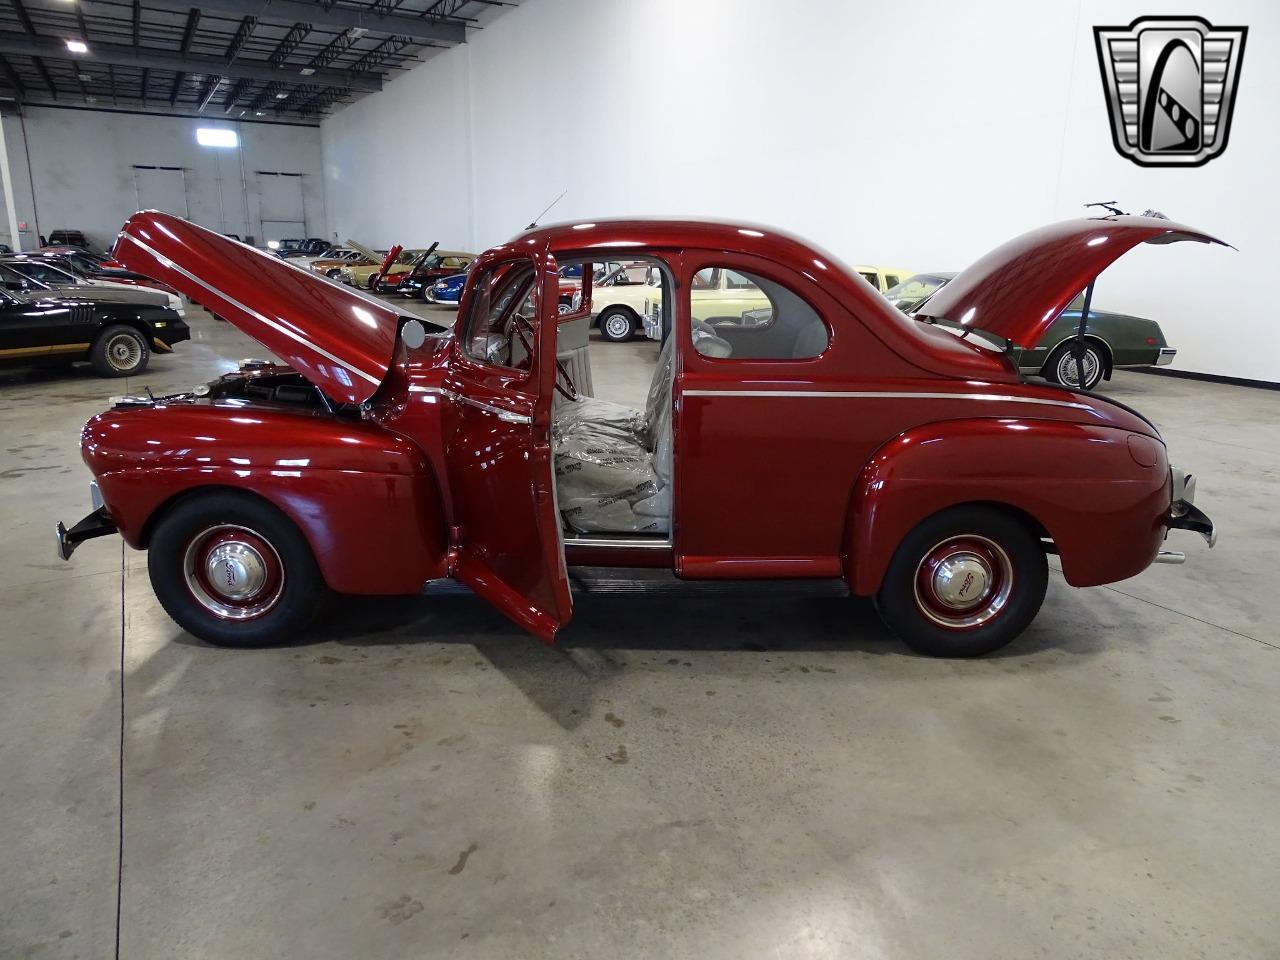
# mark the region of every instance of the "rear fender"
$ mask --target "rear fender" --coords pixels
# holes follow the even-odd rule
[[[82,435],[82,455],[95,476],[113,521],[129,545],[144,549],[156,524],[175,501],[210,489],[227,488],[258,494],[290,517],[308,541],[329,587],[342,593],[385,594],[416,592],[426,580],[445,575],[447,542],[440,488],[422,450],[403,437],[371,423],[269,409],[194,403],[115,410],[91,419]]]
[[[1053,538],[1067,583],[1080,587],[1112,582],[1137,574],[1154,560],[1165,534],[1164,519],[1170,504],[1170,479],[1164,446],[1154,439],[1115,428],[1047,420],[1003,418],[942,421],[917,427],[884,444],[865,466],[854,489],[846,524],[844,558],[846,578],[853,593],[866,596],[876,593],[895,550],[904,537],[923,520],[950,507],[974,503],[1002,506],[1024,519],[1037,535]]]

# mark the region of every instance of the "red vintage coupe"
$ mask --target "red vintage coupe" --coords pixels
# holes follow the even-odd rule
[[[916,650],[962,657],[990,652],[1018,636],[1037,614],[1047,589],[1046,553],[1058,554],[1066,581],[1080,587],[1122,580],[1181,554],[1161,550],[1170,528],[1193,529],[1213,545],[1213,523],[1193,504],[1194,482],[1169,464],[1159,431],[1142,415],[1102,396],[1024,380],[1013,347],[1031,345],[1104,267],[1136,244],[1215,239],[1164,219],[1121,216],[1065,221],[1017,237],[961,273],[913,317],[906,317],[839,260],[800,240],[769,228],[686,221],[583,222],[533,229],[482,255],[468,278],[454,335],[428,330],[389,304],[331,283],[174,216],[148,211],[128,220],[114,250],[119,261],[197,298],[288,363],[256,362],[184,395],[124,399],[86,425],[81,439],[97,508],[70,531],[58,524],[58,549],[65,559],[83,539],[118,531],[132,547],[149,550],[150,580],[163,607],[188,632],[217,644],[250,645],[289,640],[305,627],[326,594],[411,594],[432,578],[454,577],[548,643],[572,616],[567,566],[658,567],[684,578],[841,578],[857,596],[872,597],[887,624]],[[573,316],[558,316],[559,266],[607,259],[648,260],[660,270],[670,330],[644,411],[580,397],[556,345]],[[710,267],[732,271],[751,308],[691,321],[693,276]]]

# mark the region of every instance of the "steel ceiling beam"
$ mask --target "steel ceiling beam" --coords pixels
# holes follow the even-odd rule
[[[409,14],[376,15],[368,8],[330,6],[326,7],[308,0],[202,0],[200,9],[209,14],[219,13],[252,17],[263,20],[309,23],[312,27],[344,30],[353,28],[411,37],[416,40],[463,44],[466,40],[466,25],[439,17],[423,18]],[[145,0],[147,8],[187,14],[192,8],[192,0]],[[79,4],[87,13],[111,16],[118,10],[117,3],[106,0],[80,0]]]
[[[184,57],[189,55],[191,46],[201,17],[201,11],[195,7],[189,10],[180,47],[180,52]]]
[[[0,54],[54,57],[77,64],[90,63],[151,68],[222,76],[227,78],[294,83],[301,82],[290,69],[274,69],[264,62],[239,61],[229,64],[222,58],[191,54],[185,56],[162,50],[92,42],[87,54],[70,54],[60,39],[3,31],[0,35]],[[382,89],[382,80],[374,75],[353,76],[339,70],[317,70],[306,78],[308,83],[341,86],[352,90],[373,92]]]
[[[0,55],[0,68],[10,84],[14,89],[20,99],[25,98],[26,94],[25,87],[20,78],[7,59]]]

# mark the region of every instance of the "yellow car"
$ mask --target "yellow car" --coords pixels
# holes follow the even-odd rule
[[[860,266],[855,267],[856,272],[875,288],[882,293],[895,286],[903,280],[913,275],[913,271],[871,266]]]
[[[604,339],[611,342],[623,342],[632,338],[640,328],[645,311],[645,301],[660,290],[660,278],[657,268],[646,263],[616,265],[601,277],[593,280],[591,293],[593,318],[592,325],[599,328]]]
[[[354,264],[340,269],[336,278],[343,283],[365,289],[371,289],[378,276],[381,266],[380,262],[372,264]],[[387,270],[387,275],[407,273],[422,256],[428,252],[427,248],[403,249]]]
[[[765,293],[746,276],[732,269],[713,267],[695,273],[690,290],[690,306],[693,319],[711,324],[734,323],[745,327],[768,323],[772,316],[772,305]],[[661,341],[664,336],[661,321],[661,286],[652,286],[645,301],[643,321],[646,337]],[[906,271],[870,266],[857,266],[855,271],[882,293],[911,273]]]

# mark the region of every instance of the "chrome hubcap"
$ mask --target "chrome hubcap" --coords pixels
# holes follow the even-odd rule
[[[218,545],[206,556],[206,578],[218,595],[231,600],[244,600],[257,594],[265,583],[267,576],[266,565],[261,555],[251,545],[238,541],[229,541]]]
[[[136,338],[125,334],[121,334],[114,337],[108,342],[105,353],[109,363],[115,369],[124,371],[134,368],[141,359],[142,347]]]
[[[949,629],[966,630],[982,626],[997,617],[1007,606],[1014,583],[1012,562],[1003,547],[988,538],[975,535],[963,535],[946,539],[927,551],[917,567],[914,583],[915,600],[920,611],[935,624]]]
[[[1057,378],[1061,383],[1071,386],[1079,386],[1079,380],[1076,359],[1072,352],[1067,352],[1059,361],[1057,367]],[[1087,348],[1082,358],[1085,380],[1085,384],[1091,384],[1095,381],[1099,368],[1099,357],[1092,348]]]
[[[620,338],[624,336],[629,332],[630,324],[627,318],[616,314],[609,317],[606,323],[606,328],[610,335],[616,338]]]
[[[200,605],[220,618],[231,620],[246,620],[262,616],[274,607],[283,592],[284,572],[279,556],[267,540],[249,529],[231,525],[221,525],[206,529],[191,539],[184,557],[184,577],[190,593]]]

